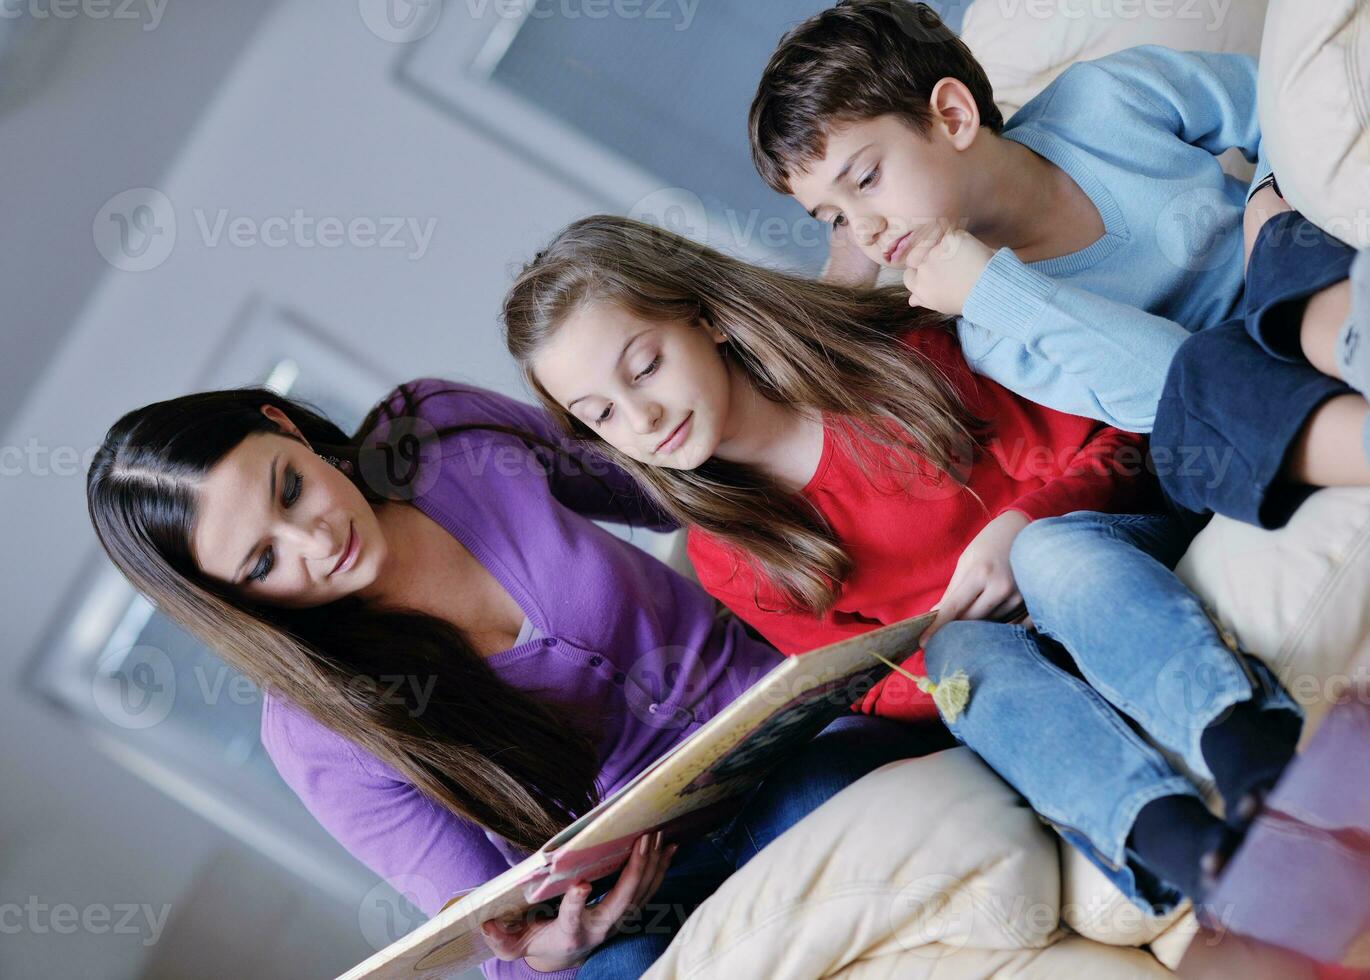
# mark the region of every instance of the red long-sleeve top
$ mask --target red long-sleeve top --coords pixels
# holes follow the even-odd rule
[[[1041,406],[971,372],[953,335],[940,329],[919,328],[901,338],[941,370],[971,412],[992,424],[964,487],[925,463],[914,483],[869,470],[828,424],[819,466],[801,493],[818,509],[853,561],[853,570],[841,586],[836,602],[821,616],[791,606],[767,580],[758,581],[750,565],[737,550],[695,527],[688,531],[687,551],[703,587],[756,629],[784,654],[795,655],[927,611],[940,599],[966,546],[994,517],[1013,509],[1033,520],[1083,510],[1128,513],[1152,510],[1160,503],[1156,480],[1145,465],[1145,437]],[[897,672],[873,688],[859,706],[866,713],[914,721],[937,717],[931,698]],[[903,666],[916,675],[925,673],[921,648]]]

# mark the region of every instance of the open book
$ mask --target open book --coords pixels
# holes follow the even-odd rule
[[[592,880],[612,874],[626,864],[633,844],[642,834],[661,829],[669,841],[721,824],[773,766],[846,712],[892,668],[917,649],[917,639],[934,618],[930,612],[785,660],[688,738],[667,752],[590,812],[573,822],[526,860],[452,902],[430,920],[343,975],[339,980],[380,980],[451,975],[491,957],[479,927],[486,920],[516,913],[565,893],[577,880]]]

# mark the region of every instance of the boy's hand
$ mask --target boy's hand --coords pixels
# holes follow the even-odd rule
[[[961,315],[967,298],[992,258],[993,251],[968,231],[938,225],[912,246],[905,257],[904,283],[911,293],[910,306],[919,306],[948,315]]]
[[[1023,605],[1009,562],[1010,549],[1016,536],[1030,521],[1020,511],[1010,509],[985,526],[962,553],[946,590],[936,606],[936,617],[919,639],[923,647],[945,623],[959,619],[1013,621]]]

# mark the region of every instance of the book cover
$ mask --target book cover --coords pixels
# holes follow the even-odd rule
[[[491,918],[513,915],[563,894],[578,880],[593,880],[616,872],[627,861],[633,842],[644,833],[662,829],[668,838],[681,839],[724,822],[747,790],[759,784],[769,770],[844,713],[891,670],[884,661],[902,662],[917,649],[917,639],[934,618],[930,612],[785,660],[704,725],[590,812],[573,822],[532,856],[497,877],[455,899],[429,921],[344,974],[340,980],[378,980],[443,976],[472,967],[490,957],[479,926]]]

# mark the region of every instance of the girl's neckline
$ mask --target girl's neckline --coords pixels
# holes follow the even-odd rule
[[[814,473],[806,484],[798,491],[802,495],[807,495],[816,490],[822,483],[830,466],[834,449],[833,440],[827,413],[823,413],[822,447],[818,464]]]

